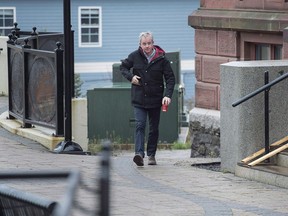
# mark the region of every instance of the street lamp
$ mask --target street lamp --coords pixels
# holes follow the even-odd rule
[[[70,0],[63,0],[64,28],[64,58],[65,62],[64,75],[65,96],[64,117],[64,133],[65,139],[57,145],[54,151],[55,153],[78,154],[85,154],[82,149],[80,145],[72,141],[72,92],[73,90],[72,83],[74,83],[72,79],[73,76],[72,71],[74,74],[73,66],[74,60],[74,52],[73,47],[74,47],[72,38],[71,21],[71,4]]]

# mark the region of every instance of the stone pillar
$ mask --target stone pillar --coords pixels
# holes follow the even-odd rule
[[[221,134],[220,142],[221,146],[220,150],[221,154],[221,167],[222,171],[228,171],[234,173],[237,163],[246,157],[265,147],[264,134],[264,92],[261,93],[236,107],[231,107],[233,103],[264,85],[264,72],[269,71],[270,82],[288,71],[288,62],[283,60],[273,61],[239,61],[222,64],[220,72],[221,88],[220,106],[221,112],[220,122]],[[271,88],[270,91],[270,144],[288,135],[288,102],[287,98],[288,88],[288,79],[286,79]]]
[[[288,27],[286,27],[283,31],[283,48],[282,52],[283,56],[283,59],[288,59]]]
[[[0,84],[0,95],[8,95],[8,75],[7,50],[7,43],[8,37],[0,37],[0,48],[2,48],[2,50],[0,50],[0,77],[1,75]]]
[[[197,54],[195,60],[195,72],[197,81],[195,87],[195,108],[190,111],[190,119],[191,157],[220,157],[220,85],[220,64],[238,60],[239,54],[239,39],[237,31],[212,30],[196,29],[195,34],[195,49]]]
[[[88,151],[88,144],[89,140],[88,139],[87,112],[87,98],[74,98],[72,101],[72,131],[73,141],[74,141],[80,145],[84,151]]]

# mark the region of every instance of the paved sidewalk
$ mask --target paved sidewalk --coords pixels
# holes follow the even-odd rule
[[[139,216],[143,215],[156,216],[189,216],[193,215],[198,216],[207,215],[220,216],[227,215],[246,216],[267,215],[280,216],[288,215],[287,201],[288,197],[288,190],[277,187],[251,181],[237,177],[230,173],[218,172],[192,167],[192,163],[207,161],[206,159],[191,159],[189,150],[162,150],[157,153],[158,166],[148,166],[146,157],[144,167],[137,167],[132,163],[133,152],[114,152],[111,158],[111,216]],[[0,127],[0,172],[30,170],[63,170],[80,169],[83,183],[79,186],[75,204],[72,215],[78,216],[87,215],[94,215],[98,208],[98,198],[95,192],[100,174],[100,156],[69,155],[53,154],[36,142],[12,134]],[[5,184],[9,186],[58,201],[61,200],[66,191],[67,181],[51,179],[31,180],[0,180],[0,184]],[[0,96],[0,112],[7,111],[7,98]],[[79,205],[90,212],[81,211]]]

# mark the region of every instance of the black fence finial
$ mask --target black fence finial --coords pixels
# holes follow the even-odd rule
[[[32,47],[28,44],[29,40],[27,37],[24,41],[25,45],[24,43],[23,48],[30,48]]]
[[[57,43],[56,41],[56,45],[58,50],[61,49],[62,43],[58,41]]]
[[[18,23],[16,22],[14,22],[13,26],[14,24],[14,28],[11,29],[11,33],[14,29],[15,33],[15,34],[19,39],[20,35],[20,28],[16,27],[18,26]]]
[[[17,39],[18,38],[16,34],[16,31],[14,30],[11,31],[12,35],[12,39],[15,43]]]
[[[11,33],[8,35],[9,41],[8,39],[7,43],[10,44],[14,45],[15,43],[12,39],[13,35]]]
[[[39,34],[35,31],[38,29],[35,27],[32,28],[33,31],[31,32],[31,36],[34,36]]]

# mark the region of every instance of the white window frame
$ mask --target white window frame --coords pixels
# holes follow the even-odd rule
[[[79,47],[102,47],[102,7],[96,6],[80,6],[78,9],[78,43]],[[84,9],[95,9],[99,10],[99,39],[98,43],[83,43],[82,41],[81,28],[82,30],[81,21],[81,10]]]
[[[6,27],[0,26],[0,28],[1,30],[6,29],[12,29],[14,26],[15,21],[16,23],[16,7],[0,7],[0,10],[13,10],[13,23],[11,27]]]

